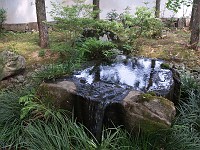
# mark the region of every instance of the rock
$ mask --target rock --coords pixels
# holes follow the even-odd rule
[[[169,128],[175,115],[175,108],[173,102],[177,102],[179,98],[180,92],[179,74],[174,70],[169,67],[169,65],[163,64],[163,61],[152,59],[143,58],[133,59],[126,59],[122,56],[117,58],[118,62],[110,64],[95,65],[77,73],[72,76],[60,79],[58,79],[51,83],[42,83],[37,92],[40,99],[56,108],[62,108],[74,113],[74,115],[79,122],[83,123],[98,140],[100,141],[103,125],[108,126],[111,124],[122,125],[129,131],[139,131],[139,129],[145,132],[152,132],[158,130],[158,129]]]
[[[162,97],[154,96],[150,94],[144,94],[138,91],[130,91],[128,95],[123,99],[122,104],[124,108],[125,113],[124,120],[124,124],[127,130],[131,131],[134,130],[140,130],[144,132],[153,132],[158,130],[159,129],[163,129],[168,128],[171,126],[171,122],[174,118],[176,113],[174,104],[170,101]]]
[[[19,83],[23,83],[25,81],[25,77],[22,75],[18,75],[16,78]]]
[[[107,84],[98,83],[99,89],[95,90],[93,86],[87,93],[78,91],[80,90],[73,81],[58,81],[54,83],[42,83],[38,89],[37,96],[38,94],[39,99],[52,106],[56,108],[61,108],[73,112],[78,121],[84,124],[94,135],[98,140],[101,136],[103,125],[107,126],[114,123],[116,125],[122,125],[129,131],[139,131],[139,127],[143,132],[152,132],[158,130],[158,129],[169,128],[173,119],[175,115],[175,109],[174,104],[170,101],[164,98],[147,94],[137,91],[122,92],[119,87]],[[118,88],[116,93],[115,92],[113,95],[103,94],[111,92],[109,88]],[[98,91],[103,86],[107,87],[108,90],[102,91]],[[91,93],[93,97],[89,95]],[[116,94],[116,97],[114,95]]]
[[[39,86],[37,94],[39,98],[39,99],[43,100],[46,104],[50,105],[56,108],[62,108],[72,112],[73,107],[74,103],[74,97],[76,94],[76,87],[74,83],[69,81],[60,81],[62,82],[52,83],[43,83]]]
[[[120,42],[120,40],[118,36],[113,32],[111,31],[100,29],[99,30],[93,29],[88,29],[86,28],[83,32],[82,34],[84,38],[89,38],[93,37],[91,38],[96,38],[103,41],[112,41],[118,43]]]
[[[170,67],[170,66],[166,64],[161,60],[145,58],[131,58],[121,55],[116,58],[114,63],[108,64],[103,63],[92,66],[81,71],[76,73],[75,76],[77,80],[84,79],[88,84],[92,84],[98,81],[112,84],[116,84],[127,89],[137,90],[144,92],[155,92],[158,96],[162,96],[170,100],[176,104],[178,103],[180,96],[180,78],[178,72]],[[163,65],[166,68],[162,68]]]
[[[18,74],[24,70],[26,66],[25,63],[25,58],[23,56],[19,55],[16,54],[16,53],[8,51],[4,51],[0,53],[0,80],[1,80],[10,76],[12,76]]]

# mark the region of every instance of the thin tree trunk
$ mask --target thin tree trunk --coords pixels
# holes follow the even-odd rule
[[[47,48],[49,44],[48,39],[49,39],[48,34],[48,28],[45,22],[46,22],[47,19],[46,18],[45,0],[37,0],[35,1],[36,5],[37,20],[39,32],[39,44],[41,48]]]
[[[100,13],[99,15],[100,8],[98,7],[100,7],[99,3],[100,5],[100,0],[93,0],[93,6],[94,4],[93,9],[93,10],[96,14],[95,13],[94,19],[100,19]]]
[[[194,10],[198,9],[195,7],[197,7],[196,3],[197,5],[198,0],[193,0],[193,4],[191,16],[190,20],[189,29],[191,30],[192,29],[193,19],[194,14]]]
[[[192,5],[196,5],[192,7],[194,8],[192,9],[194,9],[193,12],[193,19],[192,17],[193,21],[192,19],[191,33],[190,42],[191,48],[196,49],[198,49],[199,38],[200,30],[200,1],[198,0],[197,1],[197,2]]]
[[[156,0],[155,14],[155,16],[156,18],[160,18],[160,6],[161,0]]]

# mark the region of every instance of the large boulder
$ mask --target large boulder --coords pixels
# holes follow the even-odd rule
[[[136,131],[152,132],[161,129],[170,127],[175,114],[175,110],[174,103],[178,103],[180,90],[179,75],[176,71],[170,68],[160,60],[144,58],[128,58],[125,56],[121,56],[117,58],[117,61],[110,64],[99,64],[92,66],[74,74],[75,75],[62,79],[58,79],[52,83],[43,83],[38,90],[41,99],[45,99],[46,102],[51,103],[54,107],[63,108],[69,111],[73,111],[77,120],[84,124],[97,139],[100,141],[103,125],[108,126],[115,124],[116,125],[122,125],[129,131]]]
[[[105,64],[105,63],[94,65],[83,70],[75,74],[75,77],[79,80],[85,80],[85,82],[92,85],[99,81],[100,82],[109,83],[114,85],[118,85],[126,89],[141,91],[145,93],[150,92],[154,92],[156,95],[164,97],[170,100],[176,104],[178,104],[180,97],[180,78],[178,72],[172,68],[170,68],[168,64],[165,64],[163,60],[144,58],[132,58],[122,55],[118,55],[112,64]]]
[[[138,91],[130,91],[128,95],[123,99],[122,103],[124,110],[124,124],[125,126],[129,131],[134,130],[134,131],[139,129],[145,132],[153,132],[158,130],[159,129],[163,129],[168,128],[171,126],[171,122],[174,118],[176,112],[174,104],[170,101],[162,97],[154,96],[150,94],[145,94]]]
[[[25,58],[22,56],[10,51],[4,51],[0,53],[0,80],[1,80],[10,76],[12,76],[18,74],[24,70],[26,66],[25,63]]]
[[[171,127],[171,122],[175,116],[175,108],[173,102],[170,101],[162,97],[154,96],[150,94],[146,94],[142,92],[132,90],[128,92],[123,92],[119,87],[111,86],[106,84],[109,93],[111,88],[117,88],[117,96],[115,97],[108,95],[107,90],[97,96],[99,90],[95,90],[93,86],[88,93],[80,92],[79,89],[74,81],[58,81],[53,83],[42,83],[39,88],[37,92],[40,99],[56,108],[61,108],[73,112],[78,121],[82,122],[98,139],[100,138],[103,125],[108,125],[108,122],[113,123],[117,125],[122,125],[129,131],[139,131],[139,129],[145,132],[152,132],[160,129],[167,128]],[[102,84],[100,87],[106,85]],[[93,97],[90,95],[92,92]],[[106,101],[104,98],[107,96]]]
[[[37,97],[38,95],[39,99],[42,99],[44,103],[53,107],[60,109],[60,108],[65,109],[69,111],[72,111],[74,106],[74,101],[76,93],[76,87],[74,83],[69,81],[60,81],[62,82],[52,83],[42,83],[39,87],[37,91]]]

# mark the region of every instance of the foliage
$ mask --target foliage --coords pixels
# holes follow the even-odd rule
[[[168,0],[167,4],[166,2],[166,7],[170,10],[172,10],[177,13],[179,9],[181,9],[182,4],[183,5],[187,7],[191,6],[193,2],[193,0]]]
[[[168,134],[168,136],[163,137],[162,145],[163,149],[169,150],[172,149],[176,150],[181,149],[189,150],[193,149],[196,150],[200,149],[200,101],[199,103],[200,95],[200,86],[193,77],[190,76],[186,74],[184,74],[182,78],[182,90],[181,97],[182,101],[181,102],[177,108],[177,112],[178,114],[171,129],[168,130],[166,134]]]
[[[138,8],[136,13],[136,17],[133,17],[129,12],[128,7],[121,15],[117,14],[115,10],[108,14],[109,21],[103,20],[95,20],[91,17],[94,15],[91,10],[91,5],[84,4],[84,1],[78,2],[71,6],[64,6],[53,4],[54,8],[51,13],[54,18],[56,22],[53,26],[54,30],[60,31],[66,34],[64,41],[56,45],[51,45],[51,49],[59,53],[61,58],[64,60],[69,57],[76,56],[72,58],[78,58],[79,62],[80,62],[86,58],[86,60],[91,60],[101,58],[104,60],[111,58],[115,55],[120,53],[114,48],[120,48],[126,52],[124,53],[130,53],[133,48],[130,47],[130,44],[134,43],[134,39],[142,36],[147,37],[156,37],[161,35],[162,24],[160,20],[154,18],[152,11],[145,7]],[[120,40],[116,43],[116,45],[109,41],[102,41],[98,40],[102,32],[108,31],[120,37]],[[84,37],[85,30],[95,31],[94,36]],[[120,41],[121,42],[126,43],[125,46],[121,45]]]
[[[124,28],[124,33],[129,37],[129,41],[131,41],[139,37],[157,37],[161,36],[161,32],[163,27],[163,25],[162,21],[157,18],[154,17],[154,12],[149,9],[150,8],[144,7],[139,7],[136,9],[135,16],[131,15],[127,8],[123,13],[119,14],[115,13],[115,11],[108,13],[108,17],[110,21],[111,20],[117,21],[122,23],[125,29]]]
[[[85,59],[89,60],[103,57],[105,58],[107,53],[111,51],[109,50],[117,46],[111,42],[107,41],[101,41],[97,39],[85,37],[84,38],[83,34],[85,30],[94,30],[96,35],[100,37],[100,32],[105,31],[110,31],[114,33],[119,32],[117,33],[122,32],[123,27],[122,26],[122,25],[116,22],[112,22],[103,20],[94,20],[93,17],[94,13],[90,10],[93,8],[91,5],[84,4],[84,1],[76,1],[78,2],[71,6],[64,6],[53,4],[54,8],[52,12],[51,13],[54,18],[57,24],[53,24],[53,29],[61,31],[66,34],[64,43],[63,41],[55,45],[51,45],[51,50],[52,48],[54,52],[58,52],[63,60],[67,60],[65,58],[74,57],[70,60],[78,60],[78,62],[84,61]],[[102,52],[105,51],[108,50],[110,51],[106,52]],[[72,63],[76,63],[76,61],[75,62]]]
[[[82,126],[77,124],[69,119],[64,117],[58,113],[52,116],[51,122],[46,122],[39,120],[35,122],[30,124],[26,129],[27,136],[26,134],[26,136],[27,148],[36,150],[36,149],[40,150],[51,149],[58,149],[62,150],[67,149],[95,149],[96,145],[94,141],[88,137],[88,136],[84,130],[85,128]]]
[[[20,118],[20,112],[22,108],[23,107],[19,104],[18,99],[25,94],[28,94],[30,89],[29,90],[28,86],[26,90],[18,90],[16,89],[12,91],[1,91],[0,94],[0,126],[2,127],[0,130],[0,144],[1,148],[8,148],[15,147],[16,150],[17,148],[18,147],[23,145],[24,136],[23,138],[24,131],[24,127],[23,122]]]
[[[196,95],[193,93],[191,93],[189,98],[187,102],[182,102],[178,108],[179,114],[172,128],[168,131],[169,136],[165,137],[165,139],[164,143],[166,143],[164,149],[177,149],[175,150],[182,149],[190,150],[192,149],[196,150],[200,149],[200,106],[199,102],[200,94]]]
[[[187,101],[189,98],[191,93],[193,93],[197,94],[199,92],[200,86],[198,82],[197,82],[195,78],[187,73],[182,72],[181,81],[182,79],[181,92],[181,96],[184,101]]]
[[[19,103],[23,106],[21,110],[20,117],[21,120],[26,120],[26,123],[32,121],[42,118],[48,119],[51,113],[52,106],[50,109],[50,107],[45,105],[43,101],[39,99],[35,96],[34,92],[33,92],[27,95],[25,95],[19,98]]]
[[[109,41],[106,41],[98,40],[95,38],[87,38],[86,40],[77,44],[77,48],[76,48],[79,53],[80,53],[82,57],[86,57],[88,61],[89,60],[91,60],[100,59],[98,58],[104,59],[109,57],[109,58],[113,56],[114,54],[115,56],[114,48],[116,48],[116,45]]]
[[[162,28],[163,28],[163,24],[161,20],[157,18],[154,17],[153,13],[149,8],[145,7],[140,7],[136,9],[136,13],[135,14],[136,16],[133,21],[133,27],[135,28],[137,37],[141,36],[146,37],[154,37],[158,36],[158,38],[161,34]]]
[[[111,10],[111,12],[107,13],[107,19],[110,21],[118,21],[119,19],[119,15],[116,10]]]
[[[70,59],[66,61],[61,63],[57,62],[59,63],[50,64],[45,66],[45,68],[35,73],[34,76],[35,79],[45,80],[58,78],[64,76],[66,76],[70,74],[76,69],[80,67],[81,63],[81,62],[78,61],[80,60],[74,59],[76,60]]]
[[[74,5],[70,6],[66,6],[58,5],[54,3],[52,3],[53,7],[53,9],[51,12],[52,17],[53,17],[56,22],[57,23],[52,25],[54,29],[63,30],[67,32],[70,39],[75,40],[80,34],[83,30],[84,28],[88,27],[88,25],[94,22],[95,22],[92,18],[94,14],[93,14],[91,10],[94,7],[91,5],[84,4],[85,1],[83,0],[78,0]]]
[[[0,8],[0,34],[3,28],[2,26],[3,24],[6,20],[6,10],[2,8]]]
[[[45,50],[43,49],[41,49],[38,54],[39,57],[44,57],[45,55]]]

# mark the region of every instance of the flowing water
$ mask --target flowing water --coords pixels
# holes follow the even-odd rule
[[[145,92],[152,91],[160,95],[165,94],[169,91],[174,82],[173,80],[172,71],[168,69],[161,69],[161,65],[164,61],[154,59],[142,58],[129,58],[120,54],[112,63],[108,64],[104,64],[104,63],[91,66],[85,69],[74,74],[73,79],[77,87],[77,92],[79,96],[85,99],[84,105],[83,102],[79,108],[84,107],[84,111],[79,113],[88,119],[84,119],[85,124],[98,140],[100,140],[101,136],[102,129],[105,110],[107,106],[111,105],[113,103],[120,103],[130,90],[137,90]],[[80,109],[76,111],[81,111]]]

